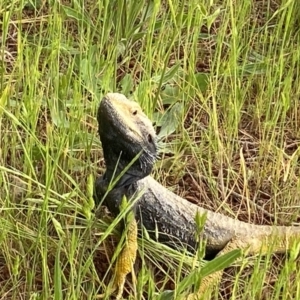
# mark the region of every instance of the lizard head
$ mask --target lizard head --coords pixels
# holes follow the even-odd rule
[[[144,177],[148,176],[151,172],[157,155],[156,134],[151,122],[143,112],[141,108],[136,102],[128,100],[124,95],[116,93],[108,93],[102,100],[99,107],[97,116],[99,133],[102,144],[107,170],[106,175],[110,180],[115,170],[115,174],[118,175],[136,158],[136,160],[130,167],[126,173],[118,183],[118,186],[130,184]]]

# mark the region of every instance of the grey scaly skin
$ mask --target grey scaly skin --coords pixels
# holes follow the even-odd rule
[[[133,194],[141,192],[141,196],[134,206],[136,220],[140,226],[145,227],[151,237],[174,248],[186,247],[193,252],[197,247],[197,241],[203,238],[206,242],[205,256],[210,258],[237,248],[248,250],[248,253],[266,253],[272,244],[272,252],[284,252],[291,247],[295,239],[300,239],[300,227],[268,226],[249,224],[197,206],[178,196],[167,189],[150,176],[157,155],[156,136],[151,122],[142,111],[138,104],[129,100],[123,94],[111,93],[105,96],[101,102],[98,112],[99,133],[102,144],[107,169],[105,175],[96,179],[94,196],[96,203],[102,201],[115,216],[119,212],[118,208],[123,194],[129,199]],[[108,185],[114,175],[119,175],[140,152],[140,156],[103,200]],[[196,237],[197,227],[195,220],[196,213],[206,216],[205,224],[200,236]]]

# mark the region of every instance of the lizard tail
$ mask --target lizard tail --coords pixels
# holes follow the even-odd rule
[[[247,232],[244,232],[242,237],[238,234],[229,244],[234,244],[235,248],[240,248],[246,250],[248,249],[248,254],[266,254],[271,252],[276,253],[283,253],[292,249],[296,241],[300,242],[300,227],[290,226],[276,226],[254,225],[247,228]]]

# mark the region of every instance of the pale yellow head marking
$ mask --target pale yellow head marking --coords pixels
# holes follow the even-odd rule
[[[129,130],[129,134],[131,135],[133,139],[137,139],[137,136],[141,141],[145,138],[141,132],[138,123],[144,123],[147,129],[152,136],[156,136],[151,122],[143,112],[139,104],[133,101],[127,99],[123,94],[115,93],[108,93],[107,96],[110,100],[119,116],[121,116]]]

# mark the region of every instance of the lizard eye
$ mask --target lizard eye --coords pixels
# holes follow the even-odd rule
[[[133,110],[132,113],[133,115],[137,115],[137,110]]]

